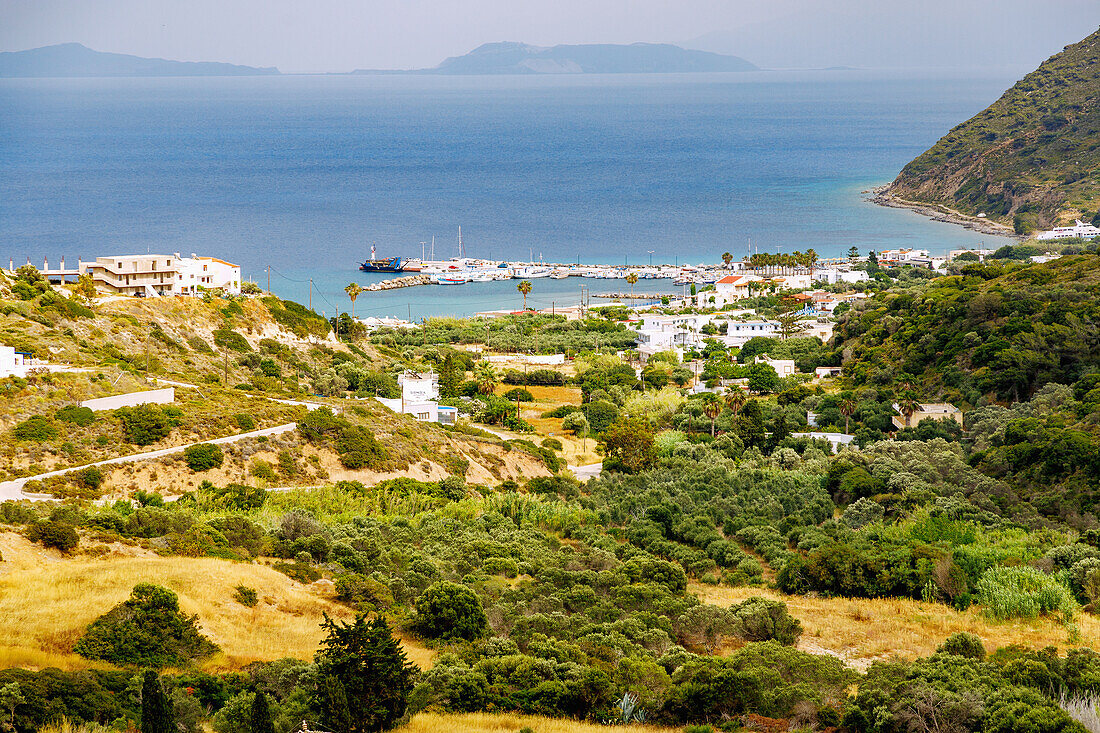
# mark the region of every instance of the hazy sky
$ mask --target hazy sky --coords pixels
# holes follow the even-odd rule
[[[984,47],[1021,45],[1019,64],[1031,68],[1043,56],[1094,31],[1100,23],[1100,3],[1096,0],[921,0],[920,4],[891,0],[205,0],[0,0],[0,50],[12,51],[75,40],[98,50],[184,60],[209,60],[278,67],[284,71],[345,71],[357,68],[412,68],[433,66],[444,57],[461,54],[487,41],[514,40],[543,45],[570,43],[684,42],[710,33],[732,31],[734,42],[746,45],[768,65],[783,65],[783,24],[790,22],[826,37],[835,30],[850,33],[865,23],[869,34],[898,33],[933,61],[958,50],[961,38],[973,46],[968,57],[983,58]],[[889,43],[880,43],[858,59],[889,67]],[[754,38],[747,26],[769,29],[765,38]],[[940,37],[935,29],[948,22],[955,30]],[[738,49],[722,47],[714,49],[737,54]]]

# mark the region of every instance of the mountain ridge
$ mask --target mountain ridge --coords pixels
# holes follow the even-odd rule
[[[134,55],[95,51],[79,43],[65,43],[12,52],[0,52],[0,78],[96,77],[224,76],[280,75],[276,67],[255,67],[219,62],[192,62],[143,57]]]
[[[951,130],[928,150],[906,165],[882,196],[884,203],[928,205],[1013,226],[1017,234],[1027,234],[1078,218],[1100,220],[1100,56],[1100,29],[1081,41],[1067,46],[1021,79],[986,109]]]

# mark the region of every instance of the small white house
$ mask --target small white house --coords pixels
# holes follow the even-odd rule
[[[642,314],[641,325],[637,330],[638,336],[636,341],[639,353],[646,359],[656,353],[673,350],[681,359],[685,349],[701,347],[707,335],[701,333],[701,329],[713,320],[711,315],[697,314],[671,315],[655,314]]]
[[[712,307],[719,309],[730,303],[751,297],[753,284],[762,280],[758,276],[746,275],[728,275],[715,282],[714,290],[699,292],[696,297],[698,307]]]
[[[766,354],[756,356],[754,363],[765,363],[772,367],[780,378],[789,377],[797,372],[794,360],[790,359],[773,359]]]
[[[439,406],[437,401],[439,397],[437,376],[431,372],[424,373],[407,371],[397,377],[402,396],[398,398],[375,398],[381,403],[394,412],[411,415],[417,420],[423,422],[438,422],[444,424],[455,424],[457,417],[457,409],[452,407]]]
[[[177,279],[172,293],[178,295],[193,295],[204,289],[219,288],[230,294],[240,294],[241,267],[213,257],[202,257],[192,253],[190,258],[182,258],[179,253],[174,253],[178,268]]]
[[[741,348],[752,338],[757,337],[774,338],[778,336],[780,328],[778,323],[773,322],[763,319],[757,319],[746,321],[739,321],[733,320],[727,321],[727,329],[725,334],[718,337],[718,341],[731,348]]]
[[[815,378],[819,379],[838,376],[842,373],[842,367],[824,366],[815,368]]]
[[[27,367],[27,361],[24,354],[20,352],[16,352],[14,348],[10,346],[0,345],[0,378],[14,376],[25,376]]]

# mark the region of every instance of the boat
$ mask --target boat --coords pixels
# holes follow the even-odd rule
[[[377,259],[375,255],[375,246],[371,245],[371,258],[359,264],[359,270],[366,272],[391,272],[396,273],[403,272],[405,268],[403,258],[397,257]]]
[[[447,272],[449,273],[436,275],[433,277],[433,281],[440,285],[453,285],[464,284],[468,281],[467,274],[460,272]]]

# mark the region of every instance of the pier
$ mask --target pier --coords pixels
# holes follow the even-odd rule
[[[427,285],[431,283],[431,277],[428,275],[412,275],[373,283],[366,287],[364,291],[373,292],[423,285]]]

